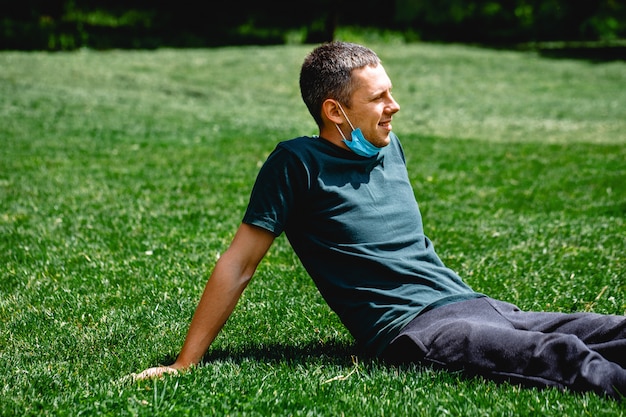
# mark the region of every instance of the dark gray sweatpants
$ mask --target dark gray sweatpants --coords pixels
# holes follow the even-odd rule
[[[442,367],[451,370],[461,370],[497,381],[504,380],[529,386],[551,386],[574,391],[592,391],[620,399],[626,394],[626,316],[606,315],[587,313],[526,312],[511,304],[485,297],[446,305],[421,314],[410,322],[391,343],[384,353],[384,358],[396,363],[405,362],[419,362]]]

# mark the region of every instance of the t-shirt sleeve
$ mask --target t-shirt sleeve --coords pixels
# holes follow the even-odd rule
[[[247,208],[242,222],[263,228],[278,236],[283,232],[286,226],[291,219],[297,200],[297,191],[307,184],[307,175],[302,163],[287,149],[279,145],[270,155],[261,168],[255,181]]]

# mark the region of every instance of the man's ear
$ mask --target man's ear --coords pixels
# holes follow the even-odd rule
[[[339,107],[339,103],[333,99],[326,99],[322,105],[322,114],[324,118],[335,124],[341,124],[345,122],[344,117]]]

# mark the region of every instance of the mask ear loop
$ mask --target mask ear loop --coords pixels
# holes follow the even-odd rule
[[[342,137],[345,142],[347,140],[345,136],[337,124],[335,124],[335,125]]]
[[[350,126],[353,131],[355,130],[347,115],[338,101],[337,103],[340,109]],[[342,131],[336,123],[335,125],[341,135],[343,139],[343,140],[347,140],[345,136]]]
[[[341,111],[349,124],[352,130],[355,130],[354,126],[353,126],[344,110],[339,102],[337,102]]]

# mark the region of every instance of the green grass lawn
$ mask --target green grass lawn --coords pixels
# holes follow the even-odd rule
[[[0,415],[109,415],[478,416],[626,416],[626,404],[592,396],[522,388],[416,367],[389,367],[357,356],[350,336],[323,301],[282,236],[277,240],[202,366],[176,377],[133,383],[127,375],[175,358],[207,277],[220,253],[225,250],[242,216],[256,172],[277,141],[317,132],[297,91],[299,67],[310,46],[293,46],[192,50],[123,51],[55,53],[0,52]],[[552,60],[529,53],[497,51],[462,46],[374,44],[394,83],[394,95],[402,107],[393,124],[405,147],[411,177],[424,217],[425,227],[443,259],[479,291],[530,309],[626,314],[626,63]]]

